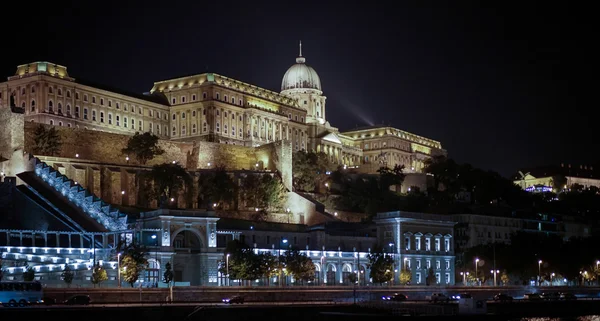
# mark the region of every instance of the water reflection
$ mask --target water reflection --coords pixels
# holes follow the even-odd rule
[[[600,321],[600,316],[598,315],[591,315],[589,316],[567,317],[553,318],[555,317],[543,317],[523,318],[519,319],[518,321]]]

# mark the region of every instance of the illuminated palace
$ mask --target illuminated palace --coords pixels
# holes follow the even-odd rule
[[[232,282],[219,269],[225,258],[223,252],[227,242],[236,239],[245,242],[257,252],[280,252],[290,246],[298,247],[315,262],[315,284],[350,285],[349,274],[356,272],[362,285],[369,284],[368,252],[377,244],[385,244],[387,253],[394,256],[396,281],[402,267],[411,270],[414,284],[424,284],[429,269],[433,269],[436,284],[454,285],[453,221],[438,215],[400,212],[380,213],[372,224],[352,223],[331,214],[293,190],[291,184],[291,153],[302,150],[324,152],[335,162],[365,173],[375,173],[380,166],[404,165],[408,176],[422,177],[423,162],[429,157],[446,153],[439,142],[387,126],[362,128],[341,132],[326,120],[326,100],[319,76],[306,62],[301,50],[296,62],[284,74],[279,93],[213,73],[207,73],[155,82],[148,94],[133,94],[70,77],[66,67],[47,62],[36,62],[18,66],[16,73],[0,86],[0,251],[5,279],[21,279],[27,264],[35,269],[37,279],[48,285],[61,286],[60,272],[68,265],[76,272],[74,284],[90,286],[91,268],[95,261],[108,270],[108,285],[117,286],[117,265],[115,247],[118,238],[136,239],[149,247],[149,265],[139,281],[142,286],[165,286],[161,281],[166,263],[171,261],[177,285],[226,285]],[[161,160],[182,162],[195,178],[200,171],[213,171],[217,152],[227,154],[218,160],[228,163],[232,175],[272,175],[278,170],[288,191],[288,211],[301,218],[290,222],[288,213],[274,214],[287,216],[287,223],[280,219],[260,221],[230,217],[177,200],[177,209],[157,209],[138,204],[137,175],[151,167],[123,160],[119,144],[137,132],[149,132],[158,136],[167,151]],[[67,151],[60,156],[32,155],[26,146],[32,135],[31,122],[59,127],[62,138],[70,136]],[[295,281],[288,276],[288,280],[256,280],[257,284],[288,284]],[[135,204],[148,210],[131,210]],[[85,156],[79,157],[82,148],[88,148]]]
[[[424,160],[431,156],[446,153],[440,142],[387,126],[376,126],[341,132],[326,120],[326,101],[320,79],[315,70],[307,64],[300,46],[300,55],[284,75],[279,93],[213,73],[207,73],[155,82],[150,92],[143,94],[131,94],[79,80],[70,76],[66,67],[47,62],[37,62],[18,66],[16,74],[0,85],[0,105],[24,108],[26,121],[131,135],[137,132],[151,132],[163,139],[175,141],[205,141],[248,146],[257,146],[280,140],[291,140],[293,151],[306,150],[326,153],[337,163],[358,168],[361,172],[374,173],[383,164],[391,167],[404,164],[406,173],[418,173],[422,171]]]

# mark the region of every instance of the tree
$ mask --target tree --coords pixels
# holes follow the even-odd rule
[[[201,175],[199,183],[198,203],[203,204],[208,208],[212,208],[214,204],[221,204],[223,203],[232,204],[235,198],[236,192],[236,185],[231,177],[223,167],[218,167],[211,171],[206,171]]]
[[[409,285],[412,280],[412,274],[410,270],[403,268],[402,269],[400,273],[400,284],[403,285]]]
[[[150,180],[153,184],[150,190],[150,196],[158,201],[160,208],[166,208],[171,198],[176,195],[177,191],[185,186],[190,186],[192,179],[188,172],[179,164],[165,163],[166,164],[155,165],[147,175]]]
[[[127,147],[122,149],[122,153],[126,155],[133,155],[140,164],[145,165],[148,161],[152,159],[156,156],[164,154],[165,151],[161,148],[158,145],[159,138],[155,135],[151,133],[147,132],[140,134],[136,132],[134,136],[130,137],[127,143]]]
[[[173,281],[174,275],[170,262],[167,262],[165,266],[165,270],[163,276],[163,282],[170,286],[172,281]]]
[[[229,275],[229,279],[248,280],[253,280],[261,278],[265,273],[265,266],[263,260],[266,257],[254,253],[254,251],[244,243],[238,240],[233,240],[229,242],[228,241],[224,254],[230,257],[226,260],[228,264],[221,264],[219,271],[223,274]]]
[[[357,273],[353,272],[348,275],[348,281],[353,284],[354,284],[358,281],[358,277]]]
[[[563,175],[555,175],[554,177],[553,175],[551,180],[553,189],[556,193],[560,193],[562,190],[566,188],[567,180],[567,178]]]
[[[108,278],[106,270],[100,266],[99,262],[93,267],[92,272],[91,282],[95,285],[93,286],[99,285],[103,282],[107,280],[108,280]]]
[[[388,191],[391,186],[397,185],[401,185],[404,180],[405,176],[403,172],[404,168],[404,165],[394,165],[394,168],[391,169],[387,167],[382,167],[377,171],[380,176],[379,180],[380,184],[380,191]]]
[[[294,152],[293,157],[292,171],[294,176],[293,179],[294,188],[301,191],[312,192],[319,186],[321,186],[327,178],[327,173],[336,170],[336,165],[331,162],[328,155],[322,152],[316,153],[302,151]]]
[[[35,272],[33,268],[33,267],[26,266],[26,270],[27,271],[23,272],[23,280],[26,281],[33,281],[35,278]]]
[[[387,282],[391,281],[393,277],[393,268],[394,262],[391,255],[383,253],[382,247],[376,246],[371,252],[368,256],[370,272],[370,277],[372,278],[372,282],[381,284]]]
[[[57,130],[54,126],[47,127],[41,124],[35,129],[34,136],[34,140],[33,153],[35,154],[49,156],[57,156],[61,150],[62,142]]]
[[[74,274],[69,265],[70,264],[65,264],[65,267],[62,273],[61,272],[61,276],[63,280],[67,285],[69,288],[74,278]]]
[[[283,185],[279,177],[266,174],[249,174],[242,179],[242,197],[247,207],[265,208],[275,210],[283,208],[287,198],[287,190]]]
[[[315,266],[311,259],[304,254],[300,252],[297,248],[292,248],[285,252],[283,259],[286,267],[286,271],[296,279],[302,282],[310,281],[314,280],[315,274]]]
[[[503,270],[501,275],[500,278],[501,281],[504,286],[505,286],[509,285],[510,279],[508,274],[506,270]]]
[[[147,250],[145,246],[139,245],[135,243],[126,244],[124,241],[120,241],[117,247],[117,251],[123,253],[121,264],[122,271],[121,273],[124,281],[130,284],[132,288],[134,284],[138,279],[140,274],[146,267],[148,263],[147,257]]]

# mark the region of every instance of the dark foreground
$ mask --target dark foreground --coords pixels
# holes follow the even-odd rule
[[[36,319],[59,320],[65,320],[74,319],[92,321],[120,320],[129,319],[149,321],[208,320],[223,320],[227,321],[242,320],[309,320],[313,321],[326,320],[342,320],[347,321],[362,320],[450,320],[516,321],[526,317],[558,317],[562,320],[575,320],[574,317],[588,315],[600,315],[600,300],[591,301],[561,302],[540,302],[488,305],[488,315],[399,316],[391,309],[384,310],[348,305],[290,305],[286,306],[252,305],[244,305],[226,306],[222,305],[206,306],[182,305],[110,306],[95,305],[79,307],[56,306],[48,307],[0,308],[0,317],[4,320],[32,320]]]

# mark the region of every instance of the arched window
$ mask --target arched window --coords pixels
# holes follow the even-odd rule
[[[62,95],[62,89],[60,88],[58,88],[58,94],[59,96]]]
[[[26,105],[24,101],[23,103],[22,101],[21,108],[25,109]]]
[[[31,93],[35,93],[35,86],[32,86],[31,89]]]
[[[62,103],[59,102],[58,105],[58,113],[62,113]]]
[[[54,121],[52,120],[50,120],[49,123],[50,125],[54,125]]]
[[[35,111],[35,100],[32,100],[31,103],[31,111]]]
[[[53,102],[54,101],[50,100],[48,102],[48,108],[49,112],[53,112]]]

